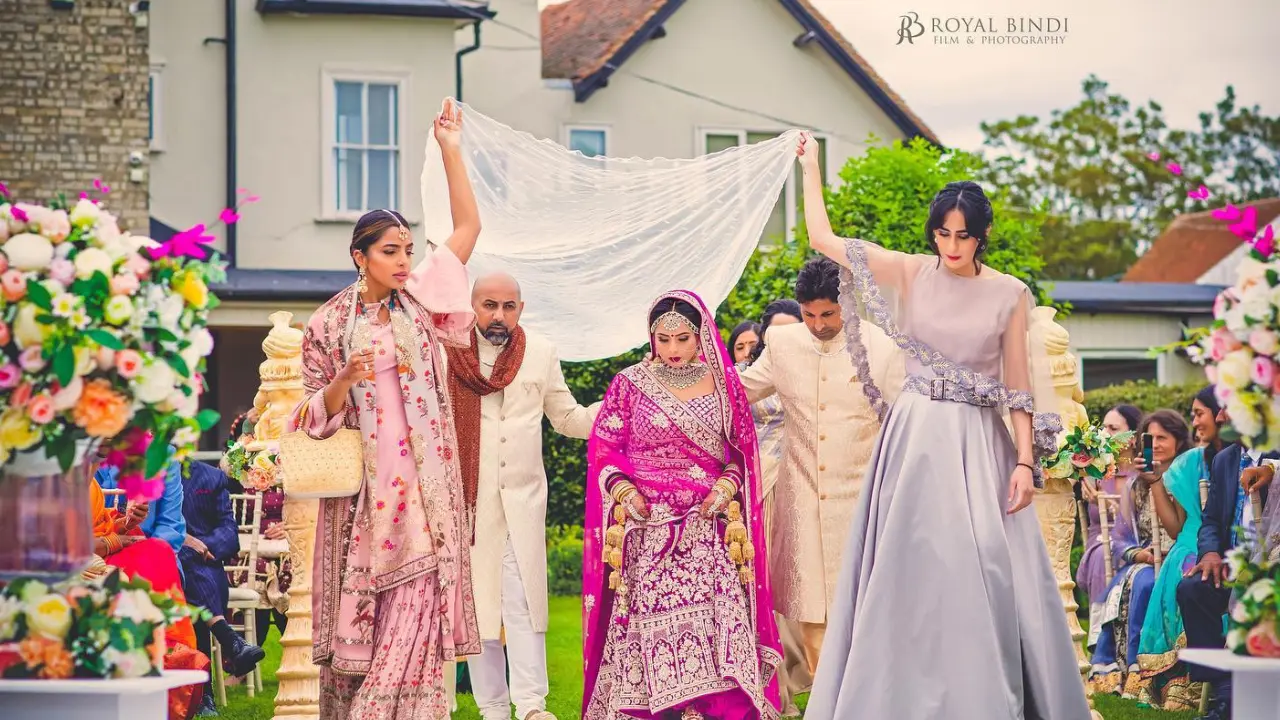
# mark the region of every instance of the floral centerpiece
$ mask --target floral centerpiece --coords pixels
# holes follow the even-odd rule
[[[1230,575],[1227,585],[1234,591],[1235,603],[1229,615],[1228,625],[1227,648],[1236,654],[1275,658],[1280,658],[1280,556],[1279,548],[1272,548],[1270,554],[1254,552],[1252,543],[1245,543],[1227,552],[1226,559]]]
[[[245,435],[229,444],[219,466],[230,477],[243,486],[251,487],[258,491],[268,490],[280,484],[280,480],[277,470],[278,451],[273,443],[262,449],[249,449],[253,442],[253,435]]]
[[[94,581],[74,580],[52,587],[31,579],[19,579],[0,590],[0,677],[15,679],[128,678],[159,675],[163,667],[165,651],[164,632],[166,626],[183,618],[208,618],[208,612],[175,600],[165,594],[154,592],[146,580],[125,578],[120,572],[113,572]]]
[[[1248,248],[1240,263],[1235,283],[1218,295],[1213,308],[1213,321],[1209,328],[1190,331],[1186,341],[1154,350],[1183,349],[1191,361],[1204,366],[1209,383],[1214,384],[1218,400],[1226,408],[1230,423],[1229,432],[1235,432],[1247,447],[1265,450],[1280,449],[1280,283],[1280,259],[1277,255],[1275,229],[1269,225],[1259,230],[1257,210],[1253,207],[1241,208],[1228,204],[1210,213]],[[1189,197],[1207,201],[1212,193],[1202,185],[1188,192]],[[1181,169],[1175,162],[1165,166],[1173,175],[1181,175]],[[1159,153],[1151,153],[1150,158],[1159,161]]]
[[[1053,478],[1083,480],[1089,479],[1100,480],[1115,472],[1116,457],[1122,452],[1134,436],[1132,430],[1112,435],[1098,425],[1090,425],[1073,427],[1065,436],[1057,454],[1043,458],[1042,463],[1048,476]]]
[[[217,412],[198,409],[205,361],[214,343],[207,326],[209,310],[218,304],[207,286],[224,278],[224,265],[203,246],[214,239],[201,223],[163,243],[121,231],[103,202],[84,193],[73,206],[61,200],[45,205],[10,203],[7,190],[0,184],[0,409],[0,467],[23,455],[56,459],[63,472],[83,461],[88,447],[102,443],[106,462],[121,468],[120,485],[133,499],[156,499],[163,491],[164,470],[175,448],[180,459],[193,451],[200,434],[217,422]],[[222,213],[222,222],[234,222],[239,216],[231,208]],[[95,181],[95,190],[103,197],[110,189]]]

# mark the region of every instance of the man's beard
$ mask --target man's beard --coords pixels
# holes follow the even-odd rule
[[[503,323],[493,323],[485,328],[482,332],[482,336],[492,344],[501,346],[506,344],[509,340],[511,336],[511,332]]]

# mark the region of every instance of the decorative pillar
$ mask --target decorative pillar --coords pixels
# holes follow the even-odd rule
[[[319,501],[290,498],[286,495],[283,511],[283,523],[288,540],[292,579],[288,592],[287,627],[281,642],[283,649],[281,664],[277,674],[279,685],[275,701],[275,718],[293,720],[299,718],[319,720],[319,668],[311,662],[312,638],[311,572]],[[253,451],[274,447],[287,427],[288,418],[304,395],[301,370],[302,331],[291,327],[292,313],[281,311],[269,315],[272,327],[262,345],[266,359],[260,366],[261,385],[254,404],[261,414],[255,425],[255,439],[247,449]]]
[[[1083,682],[1090,666],[1083,649],[1084,632],[1076,615],[1078,608],[1074,594],[1075,585],[1070,568],[1070,555],[1076,529],[1077,506],[1071,481],[1046,477],[1044,488],[1037,493],[1035,507],[1061,595]],[[1032,311],[1033,336],[1043,337],[1050,363],[1050,371],[1064,431],[1089,423],[1087,411],[1081,403],[1084,398],[1078,379],[1077,359],[1069,350],[1069,332],[1055,321],[1056,308],[1041,306]],[[1093,709],[1093,718],[1101,720],[1101,715]]]

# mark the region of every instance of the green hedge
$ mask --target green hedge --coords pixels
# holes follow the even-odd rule
[[[1191,402],[1194,396],[1206,383],[1197,382],[1180,385],[1166,385],[1162,386],[1150,381],[1132,381],[1121,384],[1087,391],[1084,404],[1093,422],[1100,422],[1107,411],[1118,404],[1130,404],[1136,406],[1145,413],[1164,408],[1176,410],[1185,416],[1189,415]]]
[[[548,591],[552,596],[577,596],[581,594],[582,585],[583,549],[582,529],[576,524],[559,526],[548,526],[547,531]]]

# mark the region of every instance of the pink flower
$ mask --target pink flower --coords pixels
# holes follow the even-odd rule
[[[154,437],[152,433],[138,428],[133,428],[125,436],[123,450],[128,456],[141,456],[146,453]]]
[[[1274,226],[1269,225],[1264,228],[1262,232],[1252,243],[1253,248],[1256,252],[1265,257],[1270,257],[1275,250]]]
[[[1210,192],[1204,185],[1200,185],[1198,189],[1188,191],[1187,196],[1192,199],[1201,200],[1207,200],[1210,196]]]
[[[9,263],[6,255],[0,252],[0,275],[9,269]],[[3,235],[0,235],[0,243],[5,239]],[[0,223],[0,227],[8,227],[3,224],[5,223]]]
[[[8,197],[10,193],[7,187],[4,183],[0,182],[0,196]]]
[[[1271,387],[1272,393],[1274,395],[1280,395],[1280,373],[1276,373],[1276,374]]]
[[[1248,341],[1250,346],[1256,352],[1262,355],[1271,356],[1275,355],[1280,349],[1280,339],[1274,331],[1266,329],[1260,328],[1252,331],[1249,336]]]
[[[1280,658],[1280,640],[1276,634],[1275,622],[1264,620],[1250,630],[1246,636],[1245,646],[1249,655],[1257,657]]]
[[[1072,455],[1071,461],[1074,466],[1078,468],[1083,468],[1089,466],[1092,461],[1092,457],[1087,453],[1079,452]]]
[[[95,360],[99,369],[105,371],[114,367],[115,361],[115,351],[109,348],[100,346],[95,354]]]
[[[1274,362],[1270,358],[1257,356],[1254,359],[1251,375],[1252,380],[1258,385],[1262,387],[1268,388],[1272,387],[1276,377],[1276,370]]]
[[[1207,381],[1211,384],[1216,384],[1218,374],[1216,365],[1209,364],[1204,366],[1204,371]]]
[[[76,269],[74,263],[68,259],[64,258],[56,258],[51,261],[49,268],[49,276],[64,286],[68,286],[75,280],[76,274]]]
[[[0,366],[0,389],[11,389],[17,386],[20,380],[22,373],[20,368],[15,363],[7,363]]]
[[[1251,242],[1257,234],[1257,211],[1256,207],[1246,207],[1239,221],[1230,225],[1229,230],[1244,242]]]
[[[213,242],[216,238],[206,232],[206,226],[201,223],[175,234],[172,238],[156,247],[146,249],[152,260],[156,260],[169,255],[175,258],[188,257],[199,259],[204,259],[209,255],[203,246]]]
[[[144,279],[148,276],[151,265],[150,261],[138,254],[132,254],[126,260],[122,268],[123,270],[128,272],[140,279]]]
[[[143,478],[141,473],[136,473],[121,474],[117,485],[125,491],[128,500],[149,502],[158,499],[163,495],[165,483],[165,474],[162,472],[149,479]]]
[[[1177,162],[1171,162],[1166,165],[1166,169],[1173,175],[1177,176],[1182,174],[1182,168]]]
[[[1226,222],[1233,222],[1237,220],[1241,217],[1241,213],[1239,209],[1231,204],[1227,204],[1225,207],[1213,210],[1211,214],[1215,219]]]
[[[236,223],[240,218],[240,217],[233,208],[224,208],[219,215],[219,220],[225,224],[230,225]]]
[[[5,299],[11,302],[15,302],[26,296],[26,288],[27,282],[23,273],[16,269],[11,268],[0,275],[0,289],[2,289]]]
[[[19,356],[19,365],[25,370],[30,373],[35,373],[44,368],[46,364],[42,356],[42,348],[39,346],[31,346],[22,351]]]
[[[112,295],[134,295],[140,287],[140,282],[137,276],[130,272],[126,272],[111,278],[110,283],[110,291]]]
[[[1161,156],[1159,152],[1151,152],[1147,154],[1147,158],[1152,161],[1155,162],[1160,160]]]
[[[115,357],[115,366],[118,373],[123,377],[127,379],[133,378],[140,369],[143,362],[139,352],[129,349],[124,349],[116,352]]]
[[[12,217],[22,223],[26,223],[30,220],[28,213],[19,205],[13,205],[10,210]]]
[[[11,334],[9,326],[2,320],[0,320],[0,346],[8,345],[11,339]]]
[[[49,395],[42,393],[32,398],[27,407],[27,411],[29,416],[34,423],[41,425],[47,424],[53,420],[55,412],[52,400]]]
[[[10,398],[10,403],[14,406],[21,407],[25,407],[32,396],[32,387],[30,383],[24,382],[17,386],[14,390]]]
[[[1221,361],[1227,354],[1238,348],[1238,341],[1227,331],[1223,328],[1219,328],[1210,335],[1210,357],[1215,362]]]
[[[91,182],[94,189],[103,194],[110,194],[111,188],[99,179],[95,179]]]
[[[1228,308],[1228,301],[1229,299],[1225,292],[1218,294],[1215,298],[1212,311],[1215,318],[1222,318]]]

